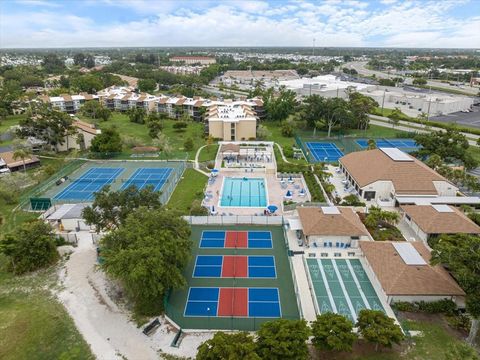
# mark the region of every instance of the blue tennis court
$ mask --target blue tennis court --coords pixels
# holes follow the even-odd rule
[[[124,189],[134,184],[139,190],[149,185],[151,185],[154,189],[154,191],[159,191],[165,183],[173,170],[172,168],[138,168],[134,173],[122,186],[121,189]]]
[[[405,139],[402,138],[398,139],[374,139],[377,147],[395,147],[403,150],[404,149],[416,150],[420,147],[414,139]],[[368,139],[359,139],[355,142],[363,149],[368,148]]]
[[[249,317],[272,318],[281,318],[281,309],[278,288],[244,288],[214,287],[190,287],[185,309],[184,316],[189,317]]]
[[[262,249],[270,249],[273,247],[272,240],[272,235],[270,231],[215,231],[203,231],[200,241],[200,248],[239,248]]]
[[[329,162],[338,161],[338,159],[344,155],[342,151],[333,143],[317,142],[307,142],[306,144],[309,151],[316,161],[327,161]]]
[[[269,256],[217,255],[197,255],[193,275],[193,277],[208,278],[255,278],[272,279],[276,278],[276,272],[274,256]]]
[[[63,190],[56,195],[55,195],[54,199],[59,200],[81,200],[79,201],[93,200],[95,192],[101,190],[104,186],[112,183],[124,169],[122,168],[98,168],[91,168],[87,171],[79,178],[75,180]]]

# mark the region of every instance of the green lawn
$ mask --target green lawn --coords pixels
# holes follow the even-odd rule
[[[0,359],[9,360],[78,359],[94,359],[89,347],[75,327],[73,322],[62,305],[53,297],[48,289],[56,284],[56,271],[52,269],[24,276],[14,276],[4,271],[5,258],[0,256]]]
[[[414,337],[409,340],[407,339],[401,348],[389,349],[384,349],[376,353],[373,346],[363,344],[355,346],[352,353],[342,353],[328,352],[328,356],[318,358],[327,358],[333,360],[428,360],[443,360],[445,353],[451,346],[459,341],[450,334],[440,325],[433,322],[408,320],[404,322],[410,330],[417,330],[422,332],[421,336]]]
[[[189,214],[190,207],[193,201],[197,199],[201,200],[203,197],[203,191],[207,182],[208,177],[191,168],[187,168],[172,195],[167,205],[168,208],[177,209],[183,214]]]
[[[2,133],[8,130],[11,126],[18,125],[19,121],[27,117],[26,116],[25,114],[24,114],[20,114],[22,115],[10,115],[4,120],[0,120],[0,133]]]
[[[188,159],[194,159],[197,150],[206,143],[204,136],[204,128],[202,123],[194,122],[189,122],[188,126],[185,130],[179,131],[173,128],[173,126],[176,120],[166,119],[168,120],[163,120],[164,128],[162,131],[169,140],[173,150],[174,155],[183,156],[185,152],[184,147],[184,143],[186,139],[191,138],[193,139],[194,146],[193,150],[188,152]],[[139,124],[130,122],[128,116],[124,114],[113,111],[111,119],[105,122],[101,121],[96,121],[98,128],[103,129],[113,126],[115,126],[121,135],[126,135],[137,139],[140,145],[152,145],[152,140],[148,134],[148,127],[144,124]],[[79,115],[79,118],[88,122],[93,122],[95,120]]]
[[[207,146],[201,150],[198,161],[200,162],[213,161],[214,161],[218,150],[219,145],[217,144],[213,144]]]

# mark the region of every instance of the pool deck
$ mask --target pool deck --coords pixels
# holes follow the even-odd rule
[[[266,207],[225,207],[219,206],[222,189],[223,181],[225,177],[229,177],[264,178],[266,182],[267,196],[267,205],[275,205],[279,208],[276,214],[281,216],[283,213],[282,205],[284,200],[284,196],[288,190],[293,191],[293,196],[291,200],[295,202],[302,202],[309,201],[311,197],[303,178],[294,178],[292,184],[287,184],[287,188],[282,188],[281,180],[277,178],[275,174],[265,173],[265,169],[256,169],[252,172],[245,172],[243,169],[238,171],[220,171],[216,177],[214,183],[207,184],[206,192],[212,196],[208,199],[204,199],[203,206],[210,206],[214,205],[217,208],[218,214],[251,215],[262,215]],[[299,196],[299,190],[295,189],[295,185],[306,190],[307,194],[303,197]]]

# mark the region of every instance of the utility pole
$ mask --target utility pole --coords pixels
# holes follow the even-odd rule
[[[386,93],[386,89],[384,89],[383,97],[382,102],[382,115],[383,117],[384,109],[384,105]]]

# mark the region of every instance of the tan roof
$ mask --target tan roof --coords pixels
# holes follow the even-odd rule
[[[197,100],[194,104],[194,105],[192,106],[197,107],[203,106],[202,105],[204,101],[202,100]]]
[[[141,95],[137,100],[137,102],[142,102],[148,97],[145,95]]]
[[[376,275],[383,289],[388,296],[395,295],[429,295],[462,296],[466,294],[444,268],[440,265],[434,266],[429,265],[430,257],[430,253],[422,242],[410,242],[428,264],[424,265],[407,265],[403,260],[394,247],[391,242],[369,241],[360,241],[359,245],[369,263]]]
[[[176,105],[183,105],[183,104],[186,100],[186,98],[182,98],[178,100],[175,104]]]
[[[297,210],[303,229],[303,233],[308,236],[313,235],[349,236],[369,236],[369,233],[355,212],[350,208],[342,207],[338,207],[340,214],[325,214],[320,207],[298,207]]]
[[[73,126],[74,126],[80,129],[85,132],[92,134],[97,134],[97,130],[93,124],[91,124],[78,120],[77,120],[73,122]]]
[[[23,162],[22,158],[14,159],[14,153],[13,151],[10,151],[6,152],[0,153],[0,158],[3,159],[9,168],[21,166],[23,166]],[[32,155],[28,156],[30,157],[24,159],[26,165],[33,163],[39,162],[39,160],[36,156]]]
[[[160,98],[158,101],[159,104],[165,104],[168,100],[168,98],[166,97],[164,98]]]
[[[369,150],[354,152],[346,155],[339,159],[340,163],[344,165],[348,172],[362,188],[376,181],[392,181],[394,187],[397,194],[428,194],[435,195],[438,193],[434,185],[433,181],[447,181],[446,179],[417,159],[411,157],[414,161],[394,161],[382,151],[378,149]]]
[[[452,234],[457,233],[480,234],[480,227],[463,214],[461,211],[454,207],[448,206],[453,212],[440,212],[430,205],[402,205],[401,208],[419,227],[423,231],[428,234]]]
[[[230,144],[223,144],[221,147],[221,152],[230,152],[228,151],[235,152],[239,152],[240,150],[240,146],[232,143],[228,143]]]
[[[72,99],[71,95],[67,94],[62,94],[61,96],[63,97],[64,101],[69,102],[73,101],[72,100]]]

